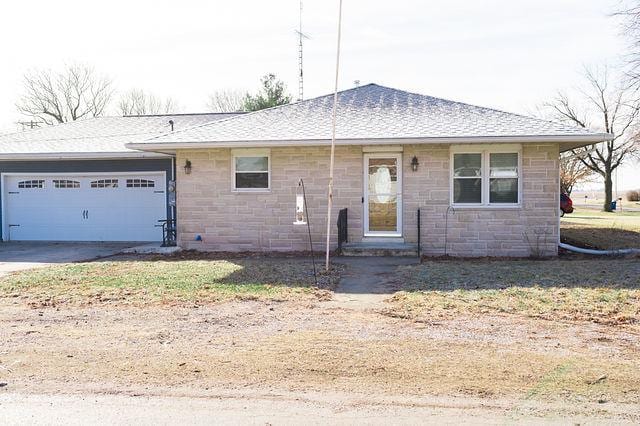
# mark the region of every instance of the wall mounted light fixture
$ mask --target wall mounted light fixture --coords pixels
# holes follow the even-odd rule
[[[416,172],[418,169],[419,164],[418,160],[416,156],[414,156],[411,161],[411,167],[413,172]]]
[[[187,159],[185,162],[184,169],[185,174],[191,174],[192,169],[192,165],[190,160]]]

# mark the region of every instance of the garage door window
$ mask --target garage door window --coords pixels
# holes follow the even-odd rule
[[[40,189],[44,188],[44,180],[25,180],[27,181],[22,181],[18,182],[18,188],[25,189]]]
[[[151,188],[155,187],[155,181],[153,180],[141,179],[127,179],[126,182],[126,187],[129,188]]]
[[[66,189],[80,188],[80,183],[79,181],[69,180],[53,180],[54,186],[55,188]]]
[[[90,186],[92,188],[117,188],[118,186],[118,179],[101,179],[99,180],[91,181]]]

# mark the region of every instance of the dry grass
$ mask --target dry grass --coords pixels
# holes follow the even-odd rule
[[[240,375],[240,380],[250,382],[271,381],[285,377],[291,383],[314,383],[345,390],[419,394],[468,395],[485,397],[502,396],[543,399],[567,396],[594,400],[606,393],[619,401],[639,402],[638,385],[640,378],[637,361],[591,359],[576,355],[540,353],[515,347],[507,348],[500,345],[449,341],[445,344],[441,341],[399,338],[353,340],[331,333],[304,332],[268,338],[234,354],[233,365],[243,366],[233,372]],[[589,384],[604,375],[610,380],[598,385]]]
[[[400,293],[393,296],[390,301],[393,307],[392,314],[404,317],[425,319],[440,318],[457,314],[468,314],[507,313],[551,320],[589,321],[606,324],[640,323],[640,290],[614,290],[602,289],[528,288],[512,287],[504,290],[457,290],[450,292],[442,292],[436,291],[416,293]]]
[[[636,259],[593,259],[573,260],[556,259],[543,261],[529,260],[477,260],[427,261],[420,265],[401,268],[400,275],[404,291],[393,296],[390,300],[389,314],[408,318],[421,319],[444,317],[459,314],[508,313],[552,320],[574,320],[613,324],[640,322],[640,262]]]
[[[561,237],[564,242],[581,247],[589,248],[604,249],[640,248],[640,212],[619,211],[610,213],[578,206],[572,214],[565,215],[561,220]]]
[[[150,389],[166,389],[169,376],[171,388],[207,388],[211,386],[250,388],[264,387],[297,391],[340,391],[384,395],[461,395],[488,398],[505,397],[524,400],[564,400],[594,402],[601,400],[640,404],[640,370],[636,352],[613,356],[596,356],[597,352],[535,348],[533,343],[495,342],[492,335],[479,335],[471,340],[405,334],[400,329],[415,328],[414,324],[403,322],[394,333],[376,337],[362,332],[371,321],[384,321],[384,317],[351,318],[352,322],[342,330],[329,330],[337,323],[323,324],[324,316],[317,314],[307,330],[292,321],[281,330],[260,327],[247,334],[249,327],[229,327],[229,333],[212,332],[210,323],[233,321],[228,311],[218,316],[211,311],[199,318],[191,314],[187,319],[195,322],[192,330],[179,330],[185,319],[174,319],[175,325],[166,325],[160,329],[149,326],[160,322],[147,316],[140,323],[126,319],[119,323],[92,317],[90,329],[77,328],[77,317],[56,321],[53,330],[45,334],[23,337],[13,329],[9,355],[3,356],[3,362],[14,367],[6,379],[23,384],[27,390],[36,382],[60,382],[61,378],[81,383],[96,383],[121,389],[135,384]],[[269,318],[259,316],[246,319],[250,323],[271,322]],[[466,335],[472,331],[461,329],[459,334]],[[340,315],[337,322],[349,319]],[[64,389],[74,385],[63,384]],[[104,337],[95,336],[99,331]]]
[[[36,305],[57,305],[63,303],[73,304],[114,302],[125,303],[186,302],[203,303],[227,300],[235,298],[283,300],[294,297],[327,297],[326,289],[331,289],[337,281],[337,272],[319,276],[319,288],[315,288],[311,264],[307,260],[268,258],[238,258],[230,260],[211,260],[206,256],[188,255],[165,257],[151,256],[68,264],[18,272],[0,280],[0,297],[15,297],[24,299]]]
[[[554,400],[593,402],[600,400],[640,404],[640,368],[635,337],[618,330],[594,329],[589,332],[582,327],[501,319],[482,316],[430,325],[389,318],[372,312],[359,315],[349,312],[323,309],[321,305],[309,310],[287,301],[267,308],[263,303],[231,302],[214,307],[186,310],[151,308],[128,310],[115,316],[102,310],[66,311],[46,311],[43,317],[33,310],[2,309],[2,322],[12,325],[2,362],[13,370],[4,377],[12,386],[27,389],[41,386],[68,391],[82,383],[91,384],[99,389],[126,389],[136,385],[154,393],[167,389],[205,389],[211,386],[248,388],[352,392],[381,395],[448,395],[547,401]]]
[[[419,395],[470,396],[491,399],[505,397],[514,401],[549,400],[588,402],[607,408],[598,401],[640,404],[640,364],[637,325],[619,325],[635,322],[639,316],[640,263],[637,259],[527,260],[440,260],[400,268],[397,274],[406,291],[391,299],[388,312],[354,311],[321,303],[307,303],[317,290],[311,288],[310,264],[297,259],[251,258],[217,259],[190,254],[170,259],[149,258],[155,262],[128,259],[67,265],[17,274],[0,281],[1,296],[16,294],[43,301],[48,297],[56,303],[81,301],[54,309],[30,309],[10,298],[0,299],[0,323],[5,325],[6,335],[0,367],[6,367],[4,378],[15,391],[75,392],[90,388],[100,392],[124,392],[136,388],[152,394],[179,389],[201,393],[213,386],[228,388],[333,392],[357,392],[363,395]],[[171,307],[148,303],[144,309],[119,303],[104,310],[81,305],[113,292],[132,292],[120,301],[229,301],[213,305],[179,304]],[[528,317],[588,320],[599,324],[535,320]],[[338,272],[323,278],[324,288],[333,286]]]

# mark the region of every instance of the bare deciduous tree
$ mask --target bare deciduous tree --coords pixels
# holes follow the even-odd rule
[[[50,125],[103,115],[111,99],[113,93],[111,80],[107,77],[96,74],[92,67],[76,64],[68,66],[61,72],[54,72],[50,70],[37,69],[25,74],[23,82],[24,90],[22,95],[16,104],[18,111],[25,115],[42,121]]]
[[[636,126],[640,111],[640,102],[634,90],[624,85],[610,86],[607,67],[597,72],[586,70],[585,74],[586,86],[579,91],[580,95],[579,100],[571,99],[568,95],[561,93],[552,101],[546,104],[555,114],[557,118],[582,127],[589,127],[592,119],[598,121],[594,123],[604,131],[614,135],[612,140],[586,147],[572,150],[572,154],[586,167],[604,178],[605,192],[604,211],[611,211],[612,191],[612,178],[614,170],[620,166],[623,161],[638,154],[638,135]]]
[[[594,174],[593,170],[585,165],[581,159],[572,152],[562,153],[560,157],[560,186],[563,193],[570,195],[575,185],[584,182],[589,182]]]
[[[122,95],[118,103],[118,112],[123,115],[142,115],[163,114],[176,113],[179,109],[176,101],[171,98],[162,99],[154,95],[139,89],[134,89]]]
[[[244,101],[244,95],[242,91],[225,89],[223,90],[219,90],[210,95],[207,104],[207,108],[212,112],[236,112],[243,111]]]
[[[631,0],[627,1],[620,1],[620,6],[617,11],[612,14],[615,16],[622,19],[622,32],[626,35],[630,42],[629,50],[624,57],[629,65],[628,72],[628,76],[630,79],[631,85],[640,86],[640,0]]]

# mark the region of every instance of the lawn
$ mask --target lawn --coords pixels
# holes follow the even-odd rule
[[[509,260],[431,260],[418,265],[404,267],[399,270],[399,280],[404,291],[395,294],[389,301],[389,314],[400,317],[426,320],[465,314],[510,314],[552,320],[587,321],[608,324],[640,324],[640,263],[637,258],[625,259],[597,259]]]
[[[60,265],[14,273],[0,280],[0,297],[13,297],[25,299],[30,303],[41,305],[55,305],[63,303],[78,304],[108,302],[189,302],[202,303],[233,299],[261,299],[282,300],[293,297],[324,298],[337,281],[337,273],[319,275],[319,288],[315,287],[311,264],[307,259],[258,257],[221,259],[202,254],[187,253],[169,257],[143,256],[115,258],[106,260]]]
[[[350,393],[362,402],[373,396],[411,406],[417,397],[437,397],[446,404],[466,404],[471,397],[488,406],[501,403],[512,407],[514,417],[521,411],[543,417],[551,412],[541,404],[551,404],[568,418],[575,418],[577,407],[584,405],[611,423],[621,420],[639,422],[640,384],[640,262],[636,259],[601,259],[570,257],[548,260],[460,259],[427,261],[390,270],[389,275],[402,291],[366,310],[356,304],[357,294],[350,294],[348,301],[315,302],[329,297],[341,270],[320,277],[320,290],[312,286],[311,263],[303,258],[237,257],[188,254],[178,256],[123,258],[58,266],[14,274],[0,281],[0,319],[5,335],[0,366],[1,378],[12,392],[87,393],[221,397],[221,389],[249,396],[294,392],[297,396],[321,393],[336,401]],[[37,304],[35,310],[21,300]]]
[[[561,237],[563,242],[586,248],[609,249],[634,248],[640,248],[640,211],[629,211],[605,212],[588,207],[578,206],[573,213],[565,215],[561,220]]]

